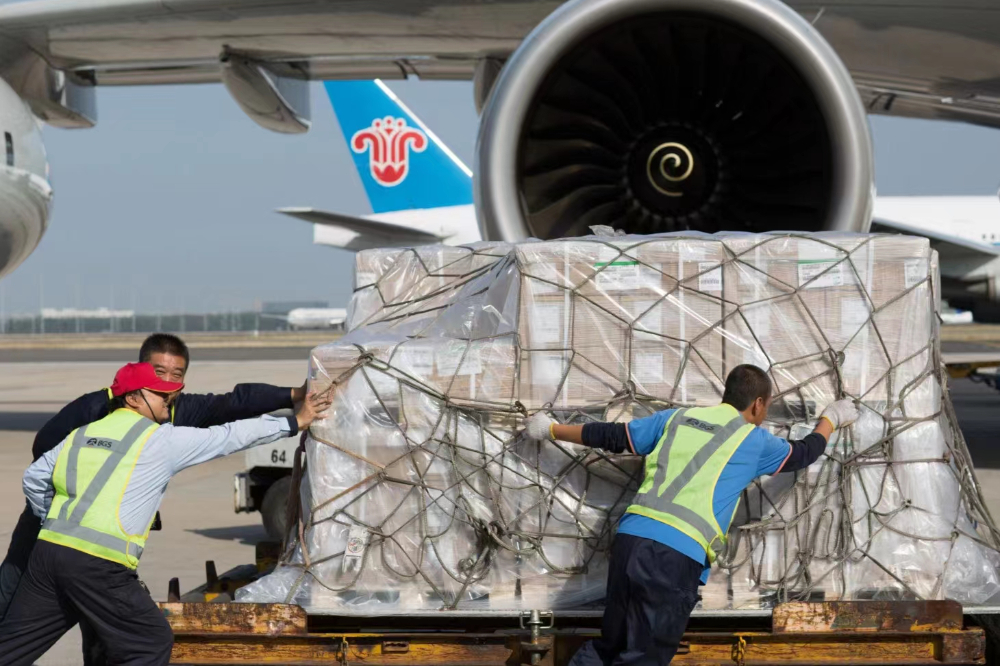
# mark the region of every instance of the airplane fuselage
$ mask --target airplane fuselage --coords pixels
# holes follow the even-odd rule
[[[52,190],[48,176],[48,163],[38,123],[27,106],[4,81],[0,79],[0,131],[3,141],[0,154],[0,277],[9,272],[22,262],[37,246],[47,227],[52,196]]]

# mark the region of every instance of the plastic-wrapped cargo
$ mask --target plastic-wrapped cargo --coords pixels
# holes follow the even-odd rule
[[[705,609],[759,608],[790,599],[953,598],[972,605],[1000,595],[998,533],[986,510],[948,398],[939,352],[936,256],[925,238],[858,234],[685,234],[591,237],[554,241],[359,252],[350,334],[312,352],[310,384],[336,392],[332,410],[304,439],[299,517],[277,571],[238,592],[239,601],[292,601],[318,612],[373,614],[443,609],[567,608],[600,603],[604,595],[607,555],[616,525],[642,477],[642,459],[559,442],[529,440],[518,434],[526,416],[543,408],[564,422],[626,421],[674,406],[718,404],[728,370],[741,363],[757,364],[770,374],[776,390],[766,428],[796,439],[809,432],[826,404],[847,395],[861,403],[861,420],[832,437],[824,457],[805,471],[763,478],[748,489],[730,531],[727,552],[719,558],[702,593]]]

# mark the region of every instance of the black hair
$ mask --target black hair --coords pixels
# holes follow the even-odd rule
[[[165,333],[154,333],[145,339],[140,349],[139,356],[139,363],[145,363],[150,362],[151,356],[156,353],[166,353],[171,355],[183,357],[186,365],[189,365],[190,359],[189,351],[187,345],[178,337],[174,335]]]
[[[729,374],[725,383],[725,389],[722,402],[732,406],[741,412],[745,410],[758,398],[767,401],[771,394],[772,387],[769,377],[763,370],[756,366],[748,364],[736,366]]]
[[[133,391],[117,396],[112,397],[109,403],[109,413],[122,408],[130,408],[126,401],[126,398],[131,395],[139,395],[142,389]]]

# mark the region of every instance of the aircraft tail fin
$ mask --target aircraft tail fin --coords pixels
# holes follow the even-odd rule
[[[381,80],[368,81],[328,81],[324,84],[374,214],[416,209],[427,209],[473,204],[472,172]]]

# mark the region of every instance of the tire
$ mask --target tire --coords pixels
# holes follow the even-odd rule
[[[292,485],[292,479],[290,475],[281,478],[272,484],[265,493],[260,510],[263,524],[270,540],[281,542],[284,538],[286,533],[286,508]]]

